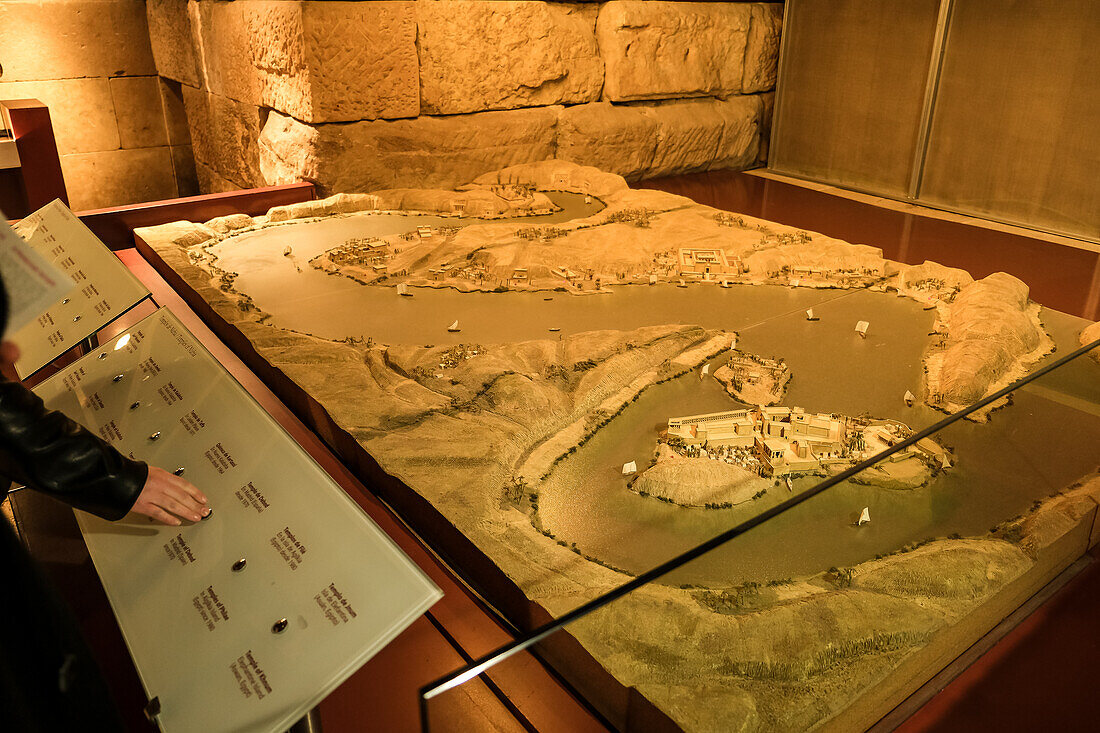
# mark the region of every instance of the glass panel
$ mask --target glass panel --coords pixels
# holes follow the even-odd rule
[[[130,455],[181,474],[207,493],[213,513],[201,521],[166,527],[133,512],[117,523],[77,511],[81,530],[150,699],[159,698],[158,728],[165,731],[284,730],[402,631],[442,595],[438,589],[202,347],[171,312],[163,308],[38,386],[37,391],[51,408],[61,410]],[[203,674],[180,674],[180,669],[202,669]]]
[[[800,0],[787,3],[784,46],[775,120],[775,143],[770,152],[769,167],[778,171],[889,194],[906,195],[917,138],[938,11],[939,0],[842,0]]]
[[[946,47],[920,196],[922,200],[1036,226],[1095,238],[1100,237],[1100,179],[1096,174],[1100,145],[1096,122],[1100,117],[1100,93],[1094,80],[1100,65],[1100,47],[1095,37],[1100,24],[1100,4],[1086,0],[1050,3],[1039,0],[997,0],[993,2],[955,2]]]
[[[807,730],[826,722],[846,731],[870,727],[1100,540],[1096,519],[1100,480],[1096,474],[1100,433],[1100,365],[1091,356],[1070,353],[1068,362],[1009,391],[987,408],[937,429],[943,415],[916,404],[909,416],[912,427],[933,432],[907,448],[899,439],[921,437],[891,422],[849,422],[852,450],[895,444],[893,456],[877,456],[861,471],[660,578],[619,576],[637,588],[600,606],[608,596],[595,597],[593,610],[540,640],[536,647],[619,730]],[[1084,321],[1044,310],[1043,322],[1060,352],[1074,352]],[[445,717],[443,705],[454,705],[464,677],[458,676],[455,687],[426,685],[426,705],[432,725]],[[765,513],[799,502],[799,483],[788,493],[779,481],[777,505],[758,504]],[[473,669],[489,680],[508,676],[515,655],[500,665]],[[1056,365],[1068,357],[1050,355],[1036,369]],[[576,653],[577,640],[589,656]]]

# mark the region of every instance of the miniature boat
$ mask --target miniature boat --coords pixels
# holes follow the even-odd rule
[[[945,470],[951,468],[952,464],[948,454],[944,451],[939,457],[941,465],[941,469]]]
[[[408,292],[408,286],[404,283],[399,283],[397,286],[397,293],[399,296],[412,297],[412,293]]]
[[[657,280],[657,279],[656,275],[649,275],[649,284],[652,285],[656,284]]]
[[[862,338],[866,338],[866,333],[869,326],[869,321],[862,321],[857,322],[855,329],[857,333],[859,333]]]
[[[289,246],[286,246],[283,252],[283,256],[290,256],[292,253],[292,247],[288,245]]]
[[[904,401],[907,407],[912,407],[915,402],[916,398],[911,392],[912,391],[907,390],[904,395]]]
[[[551,327],[547,330],[550,332],[559,332],[561,329],[557,327]]]
[[[709,372],[710,364],[704,364],[700,372],[700,379],[706,376]]]
[[[857,522],[857,526],[861,526],[866,523],[870,523],[869,508],[865,506]]]
[[[721,283],[721,287],[725,288],[729,288],[730,284],[728,280],[726,279],[722,279],[720,285]]]
[[[546,301],[551,301],[554,299],[551,297],[544,297],[543,300]]]
[[[591,204],[592,202],[592,196],[588,194],[586,194],[584,199],[584,203],[587,204]]]
[[[784,476],[784,480],[789,491],[793,492],[793,485],[791,480],[789,476]]]
[[[622,475],[629,475],[637,472],[637,468],[636,461],[631,461],[624,464],[622,468]]]
[[[678,283],[677,287],[684,288],[688,287],[687,286],[684,280],[681,278]]]
[[[805,311],[806,313],[806,321],[819,321],[820,317],[816,316],[812,308],[810,308]]]
[[[459,326],[459,321],[456,319],[447,329],[448,332],[458,332],[461,330]]]

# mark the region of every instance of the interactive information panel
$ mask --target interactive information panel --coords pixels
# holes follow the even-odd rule
[[[69,295],[57,301],[38,317],[9,336],[21,349],[21,358],[16,364],[17,373],[23,378],[36,371],[91,335],[148,295],[149,291],[103,243],[60,201],[55,200],[21,221],[15,229],[37,253],[60,270],[76,284]]]
[[[150,699],[160,700],[159,724],[165,732],[284,731],[441,597],[441,592],[213,358],[167,309],[163,308],[36,388],[50,407],[64,411],[126,453],[171,471],[178,470],[207,494],[213,514],[199,523],[168,528],[133,513],[115,524],[78,511],[79,524]]]

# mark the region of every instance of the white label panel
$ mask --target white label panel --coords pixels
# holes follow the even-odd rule
[[[55,200],[21,221],[15,229],[36,252],[70,278],[75,286],[68,296],[56,302],[37,318],[8,336],[21,349],[21,358],[16,364],[17,373],[24,377],[36,371],[91,335],[149,294],[148,290],[104,244],[60,201]]]
[[[209,354],[168,310],[163,308],[36,388],[50,407],[62,410],[127,453],[171,471],[177,467],[208,496],[213,515],[202,522],[169,528],[132,513],[116,524],[77,511],[79,523],[149,697],[161,699],[160,724],[165,732],[284,731],[434,603],[443,594]],[[273,625],[286,618],[286,630],[273,634]],[[244,569],[232,569],[243,558]]]

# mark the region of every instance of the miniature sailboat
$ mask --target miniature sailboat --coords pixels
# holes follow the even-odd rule
[[[636,461],[631,461],[624,464],[622,468],[622,475],[628,475],[636,473],[637,469]]]
[[[447,329],[448,332],[458,332],[461,330],[459,326],[459,321],[456,319]]]
[[[912,407],[916,400],[916,398],[911,391],[907,390],[906,391],[903,398],[905,403],[907,407]]]
[[[704,364],[700,372],[700,379],[704,378],[705,376],[709,374],[710,364]]]
[[[857,526],[861,526],[866,523],[870,523],[869,507],[864,507],[860,516],[857,522]]]
[[[728,280],[723,278],[721,281],[721,287],[725,288],[729,288],[730,284]]]
[[[855,329],[858,334],[865,339],[867,330],[869,326],[869,322],[861,320],[857,322]]]
[[[584,203],[587,204],[591,204],[592,202],[592,197],[590,194],[586,194],[584,199]]]
[[[942,470],[946,470],[952,466],[948,453],[944,452],[939,457],[940,462]]]
[[[283,252],[283,256],[290,256],[292,253],[292,247],[288,245],[289,246],[286,246]]]
[[[399,296],[412,297],[412,293],[409,292],[407,284],[403,283],[399,283],[397,286],[397,293]]]
[[[817,321],[821,318],[815,315],[813,310],[814,309],[810,308],[806,310],[806,321]]]
[[[684,288],[688,287],[687,286],[684,280],[681,278],[678,283],[677,287]]]
[[[650,285],[652,285],[656,284],[657,280],[657,276],[652,274],[651,273],[648,280]]]

